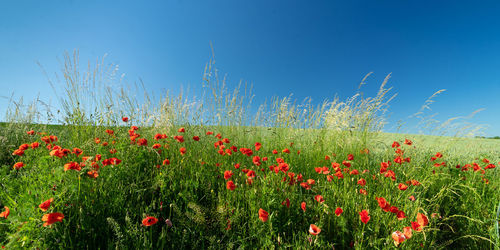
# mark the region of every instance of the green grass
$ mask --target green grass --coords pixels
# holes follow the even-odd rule
[[[46,131],[59,137],[57,144],[64,148],[82,148],[84,156],[102,155],[102,159],[117,157],[123,161],[118,165],[101,166],[98,177],[94,179],[87,176],[89,164],[80,171],[64,171],[63,165],[72,161],[81,162],[82,158],[72,154],[62,158],[52,157],[38,135],[19,134],[16,138],[25,143],[40,142],[40,148],[26,150],[24,156],[13,156],[0,167],[0,202],[10,208],[11,214],[7,219],[0,219],[0,243],[10,248],[26,247],[53,248],[207,248],[330,247],[343,248],[353,244],[356,249],[394,247],[391,234],[415,221],[418,212],[427,215],[430,224],[421,232],[413,232],[413,236],[401,244],[404,248],[413,249],[422,245],[426,248],[448,248],[453,247],[491,249],[498,247],[497,215],[499,196],[498,168],[486,170],[483,176],[480,171],[456,169],[456,165],[477,162],[483,169],[486,165],[481,159],[486,158],[498,165],[499,155],[492,149],[499,141],[484,139],[461,139],[451,144],[442,143],[456,139],[443,137],[439,139],[429,137],[393,134],[382,134],[365,144],[359,140],[342,143],[338,139],[351,137],[338,134],[330,138],[324,130],[312,130],[240,127],[211,127],[189,126],[184,134],[176,131],[177,127],[167,130],[140,128],[137,133],[148,140],[148,147],[131,144],[126,127],[113,127],[116,137],[105,134],[105,127],[95,128],[95,135],[86,137],[75,134],[73,130],[84,131],[82,127],[60,126],[44,126]],[[344,174],[344,178],[328,182],[326,175],[317,173],[314,168],[326,166],[334,173],[330,163],[346,161],[348,153],[354,155],[350,169],[359,169],[360,175]],[[393,160],[396,154],[391,146],[393,140],[399,141],[406,157],[411,157],[411,162],[400,165],[393,162],[390,168],[397,175],[394,181],[380,173],[380,162]],[[205,134],[209,130],[231,141],[223,145],[250,148],[255,152],[250,158],[239,151],[223,157],[213,145],[220,139]],[[269,170],[269,165],[276,165],[278,156],[290,165],[289,172],[303,175],[304,180],[292,185],[282,181],[287,174],[283,172],[275,173]],[[405,212],[407,218],[400,220],[392,213],[382,211],[374,197],[384,197],[392,205]],[[51,212],[62,212],[64,220],[47,227],[42,226],[42,215]],[[430,159],[440,147],[446,166],[434,167]],[[231,170],[237,187],[234,191],[226,190],[225,170]],[[154,133],[166,133],[169,139],[160,140],[162,152],[152,148]],[[422,184],[400,192],[397,185],[413,179]],[[158,223],[148,228],[140,223],[148,215],[159,219]],[[248,185],[243,169],[253,169],[256,173],[252,185]],[[358,213],[366,208],[372,218],[366,225],[361,222]],[[42,212],[37,205],[50,198],[55,199],[47,212]],[[323,230],[316,236],[308,234],[309,224],[315,224]],[[260,221],[257,212],[261,208],[269,212],[269,221]],[[312,178],[316,182],[309,191],[298,184]],[[269,158],[257,167],[251,160],[256,155]],[[18,170],[13,169],[13,162],[22,161],[26,166]],[[186,141],[180,144],[172,138],[176,135],[183,135]],[[326,201],[321,204],[313,199],[319,193]],[[338,217],[333,213],[338,206],[345,212]],[[262,142],[262,150],[255,151],[254,142]],[[403,144],[403,137],[414,141],[412,146]],[[157,168],[164,159],[169,159],[171,164]],[[179,147],[185,147],[188,151],[183,157],[179,152]],[[303,200],[308,204],[305,212],[299,208]],[[368,183],[363,187],[357,184],[361,177]],[[288,198],[291,204],[289,208],[281,204]],[[192,136],[200,136],[200,142],[192,141]],[[290,148],[291,154],[282,153],[283,148]],[[167,218],[173,223],[171,228],[164,222]],[[100,137],[101,144],[94,143],[94,137]],[[370,149],[370,154],[360,153],[364,148]],[[358,193],[362,187],[367,191],[366,195]],[[415,202],[408,199],[409,195],[416,197]],[[110,154],[109,149],[117,149],[115,154]],[[242,164],[238,170],[233,166],[237,163]],[[12,152],[18,147],[10,147],[8,153]],[[489,185],[483,181],[483,177],[489,179]],[[102,146],[103,141],[109,142],[108,146]],[[277,149],[279,153],[273,154],[272,149]]]

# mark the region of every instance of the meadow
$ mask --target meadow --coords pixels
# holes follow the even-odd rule
[[[58,112],[51,111],[39,99],[28,105],[15,101],[0,128],[0,247],[7,249],[29,248],[52,249],[61,248],[172,249],[248,249],[259,248],[410,249],[498,249],[500,245],[499,229],[500,211],[500,140],[457,137],[383,133],[385,112],[391,97],[384,81],[375,97],[367,97],[359,93],[344,101],[336,99],[315,106],[308,100],[296,104],[289,98],[275,98],[255,112],[250,112],[251,96],[239,88],[229,92],[224,81],[220,81],[212,61],[207,65],[203,79],[207,91],[196,102],[182,94],[174,97],[166,95],[155,102],[147,96],[141,100],[122,89],[111,88],[104,73],[115,68],[99,64],[81,74],[76,59],[67,55],[64,75],[65,89],[59,98],[62,109]]]

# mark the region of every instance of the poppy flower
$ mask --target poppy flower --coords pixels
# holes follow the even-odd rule
[[[406,138],[404,144],[412,146],[410,145],[412,145],[412,141],[407,139]]]
[[[12,154],[12,155],[23,156],[24,154],[24,150],[18,149],[16,149]]]
[[[182,127],[178,129],[179,134],[180,133],[184,133],[185,132],[185,128],[183,127]]]
[[[275,148],[272,152],[274,154],[278,154],[278,152]]]
[[[302,202],[301,204],[301,208],[305,213],[306,209],[306,202]]]
[[[354,156],[351,154],[349,154],[347,159],[350,161],[354,160]]]
[[[195,141],[199,141],[200,139],[200,137],[198,136],[193,136],[193,140]]]
[[[391,206],[389,210],[391,213],[398,213],[399,209],[395,206]]]
[[[236,187],[236,186],[232,180],[228,181],[226,184],[226,188],[229,190],[233,191]]]
[[[25,166],[23,162],[16,162],[13,167],[14,168],[17,170],[18,170],[23,167]]]
[[[290,201],[287,197],[286,200],[282,202],[282,205],[286,206],[288,209],[290,206]]]
[[[322,203],[324,202],[324,200],[323,196],[319,195],[316,195],[314,198],[317,202]]]
[[[255,145],[255,151],[259,151],[261,149],[262,145],[260,142],[256,142]]]
[[[284,153],[285,153],[289,154],[290,152],[291,151],[287,148],[286,148],[281,151]]]
[[[182,147],[181,149],[180,147],[180,151],[181,155],[184,155],[186,152],[186,148]]]
[[[403,228],[403,232],[406,238],[406,239],[410,239],[412,236],[412,231],[411,227],[408,226],[408,227]]]
[[[148,142],[147,143],[147,139],[143,138],[140,138],[137,143],[139,146],[147,146]]]
[[[357,183],[362,186],[365,186],[366,184],[366,180],[362,178],[360,179],[359,179]]]
[[[419,223],[417,222],[411,222],[411,226],[413,230],[417,231],[421,231],[421,227]]]
[[[404,212],[400,210],[398,211],[397,212],[397,216],[398,220],[404,220],[402,219],[406,218],[406,216]]]
[[[415,198],[412,194],[409,198],[410,201],[415,201]]]
[[[73,170],[80,171],[81,169],[81,165],[76,162],[69,162],[64,165],[64,171]]]
[[[207,130],[206,135],[213,135],[213,132],[209,131],[208,132]]]
[[[403,191],[407,189],[408,187],[408,186],[402,183],[401,182],[398,186],[399,190],[402,190]]]
[[[92,171],[88,171],[87,174],[88,177],[95,179],[99,176],[98,171],[94,170],[90,170]]]
[[[42,225],[45,227],[52,224],[56,222],[61,222],[65,216],[61,213],[55,212],[57,213],[52,213],[43,215],[42,220],[42,221],[46,222]]]
[[[387,202],[385,198],[381,197],[377,198],[376,198],[380,207],[382,208],[386,207],[388,203]]]
[[[34,149],[39,147],[39,143],[38,142],[34,142],[30,144],[30,146],[33,150]]]
[[[315,225],[314,224],[310,224],[309,233],[313,235],[318,235],[321,231],[321,229]]]
[[[53,201],[53,198],[51,198],[43,202],[39,205],[39,207],[43,212],[47,211],[50,206],[52,201]]]
[[[31,130],[26,132],[28,135],[34,135],[35,133],[35,131],[34,130]]]
[[[347,167],[349,167],[347,168],[351,167],[351,163],[347,161],[343,161],[342,164]]]
[[[142,220],[142,224],[145,226],[151,226],[157,223],[158,221],[158,219],[154,217],[150,216],[146,217],[146,218]]]
[[[259,218],[262,222],[266,222],[268,219],[268,215],[269,215],[267,211],[266,211],[261,208],[260,208],[258,212]]]
[[[310,185],[306,182],[303,182],[299,185],[302,187],[306,189],[306,190],[310,190],[311,189]]]
[[[337,207],[335,211],[336,216],[340,216],[343,212],[343,209],[339,207]]]
[[[227,169],[224,173],[224,179],[228,180],[229,179],[231,178],[233,174],[232,171],[228,170]]]
[[[395,147],[397,148],[401,146],[400,145],[398,142],[394,141],[392,145],[392,148],[396,148]]]
[[[127,117],[122,117],[122,121],[124,122],[128,122],[129,118]]]
[[[0,218],[4,218],[7,219],[10,213],[10,211],[8,207],[6,206],[4,206],[5,211],[1,212],[0,214]]]
[[[417,216],[417,222],[423,227],[427,226],[428,224],[428,219],[424,214],[420,213],[418,213]]]
[[[392,237],[394,241],[394,244],[397,246],[406,240],[406,239],[405,235],[401,232],[400,231],[396,231],[392,233]]]
[[[368,211],[364,210],[363,209],[360,213],[359,211],[360,219],[363,223],[368,224],[366,223],[370,220],[371,216],[370,218]]]

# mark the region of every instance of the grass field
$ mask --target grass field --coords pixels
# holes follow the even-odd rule
[[[118,98],[112,98],[114,93],[87,88],[84,81],[65,87],[68,94],[62,97],[62,125],[44,125],[37,122],[36,102],[24,110],[17,104],[0,128],[0,246],[10,249],[26,248],[47,249],[67,248],[76,249],[114,248],[119,249],[206,249],[285,248],[300,249],[323,248],[387,249],[400,247],[406,249],[498,249],[500,245],[499,229],[500,207],[500,140],[382,133],[383,113],[386,107],[384,83],[375,98],[352,98],[342,102],[337,100],[317,106],[290,103],[289,98],[277,99],[266,109],[260,109],[254,117],[249,116],[237,92],[224,92],[224,86],[216,85],[201,106],[192,105],[182,97],[161,99],[159,106],[142,107],[119,91]]]

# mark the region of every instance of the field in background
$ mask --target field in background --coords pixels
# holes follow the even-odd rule
[[[296,102],[289,98],[275,98],[253,110],[251,89],[242,85],[230,91],[211,61],[207,66],[203,79],[204,92],[196,98],[166,95],[156,100],[144,91],[144,97],[125,91],[114,66],[98,62],[83,73],[78,66],[78,55],[65,57],[63,92],[58,94],[60,110],[38,99],[27,105],[14,100],[4,123],[0,125],[0,245],[9,248],[29,247],[52,248],[244,248],[290,247],[295,248],[327,247],[344,248],[446,248],[497,249],[500,245],[499,229],[500,203],[499,184],[500,140],[456,137],[381,133],[390,100],[394,97],[384,81],[375,97],[367,97],[361,91],[343,102],[337,98],[314,106],[311,100]],[[440,124],[422,122],[438,134],[471,135],[477,130],[468,124],[462,126],[451,119]],[[42,125],[55,122],[62,125]]]

